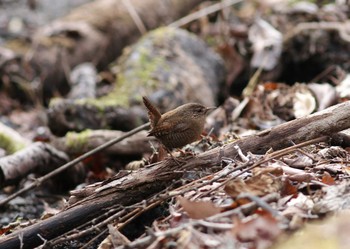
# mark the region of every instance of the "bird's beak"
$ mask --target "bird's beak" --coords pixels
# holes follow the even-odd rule
[[[206,109],[206,113],[207,113],[212,110],[216,109],[218,107],[207,107]]]

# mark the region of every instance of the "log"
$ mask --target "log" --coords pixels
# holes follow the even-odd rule
[[[17,152],[11,155],[4,157],[0,158],[0,175],[2,176],[0,179],[0,186],[2,186],[15,183],[22,179],[25,176],[33,172],[46,174],[47,173],[55,167],[67,162],[69,160],[68,156],[64,153],[57,150],[51,146],[47,144],[40,142],[36,142]]]
[[[82,63],[75,67],[72,71],[70,75],[71,89],[67,97],[69,99],[95,98],[96,96],[96,88],[97,74],[95,66],[91,63]]]
[[[0,248],[19,248],[22,241],[24,248],[31,248],[39,245],[43,243],[38,234],[47,240],[52,239],[97,217],[114,205],[129,205],[145,199],[160,190],[164,189],[172,180],[181,178],[182,174],[180,172],[187,170],[192,170],[197,167],[210,167],[221,164],[223,157],[235,158],[237,154],[236,146],[239,146],[243,152],[264,153],[271,148],[277,150],[293,144],[328,135],[341,131],[350,127],[350,101],[348,101],[329,108],[317,113],[282,124],[273,128],[208,151],[189,159],[184,163],[179,165],[172,160],[167,160],[141,169],[123,176],[120,174],[105,182],[98,184],[90,185],[74,196],[78,200],[67,209],[54,216],[8,235],[4,236],[0,239]]]
[[[198,37],[191,33],[181,29],[162,27],[149,32],[129,48],[125,50],[112,71],[117,72],[117,80],[114,89],[107,94],[98,98],[84,98],[75,100],[67,99],[54,99],[50,102],[48,114],[48,125],[53,134],[61,136],[70,131],[82,131],[86,129],[111,129],[127,131],[134,128],[146,121],[147,117],[142,101],[142,95],[148,96],[161,112],[165,112],[185,103],[194,102],[200,103],[206,106],[217,106],[219,93],[225,77],[225,68],[223,60]]]
[[[0,148],[1,148],[6,151],[6,154],[11,154],[26,147],[26,146],[30,145],[31,141],[22,136],[16,131],[8,126],[0,122]]]
[[[144,106],[135,106],[128,108],[112,105],[105,105],[104,101],[100,102],[98,100],[90,99],[93,103],[81,103],[83,100],[78,100],[79,104],[74,100],[68,100],[60,101],[59,99],[55,99],[50,103],[50,107],[47,113],[48,115],[48,126],[53,134],[59,136],[64,136],[67,132],[72,131],[80,132],[89,129],[97,130],[100,129],[111,129],[123,131],[128,131],[148,121]],[[83,101],[86,102],[87,98]],[[103,104],[99,105],[99,103]]]
[[[26,176],[31,173],[35,173],[37,175],[44,175],[48,173],[63,164],[69,161],[69,157],[63,152],[58,150],[49,144],[40,142],[36,142],[11,155],[0,158],[0,185],[1,187],[17,183]],[[53,183],[44,185],[46,188],[50,188],[51,191],[58,192],[69,189],[74,186],[82,182],[85,177],[85,171],[82,164],[78,164],[73,167],[58,175],[52,179]],[[65,178],[65,182],[61,180]]]
[[[121,131],[105,130],[89,130],[80,133],[70,132],[64,137],[60,138],[52,138],[51,144],[57,149],[65,152],[70,155],[79,155],[87,152],[107,142],[116,137],[122,137],[125,133]],[[149,143],[158,144],[158,143],[154,137],[147,137],[148,131],[143,131],[133,135],[128,138],[105,149],[103,153],[111,155],[141,155],[145,153],[151,153],[152,149]]]

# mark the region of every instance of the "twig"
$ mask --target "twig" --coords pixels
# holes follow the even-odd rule
[[[206,16],[210,14],[235,4],[242,2],[242,0],[224,0],[224,1],[217,3],[199,10],[184,17],[168,25],[171,27],[180,27],[185,25],[204,16]]]
[[[103,235],[106,234],[107,234],[108,230],[108,228],[104,229],[101,233],[98,234],[93,238],[87,242],[84,246],[80,247],[80,249],[85,249],[90,247],[88,246],[91,246],[93,242],[94,242]]]
[[[273,159],[278,158],[291,152],[299,148],[316,143],[320,142],[324,142],[328,140],[330,138],[326,136],[324,136],[314,139],[298,144],[294,145],[278,151],[274,152],[270,154],[266,155],[266,157],[259,161],[253,164],[252,166],[248,167],[237,174],[229,178],[212,189],[200,195],[200,197],[206,196],[219,188],[223,186],[228,182],[236,178],[244,173],[249,171],[254,168]],[[241,166],[235,169],[240,169],[245,168]],[[246,167],[246,164],[242,165]]]
[[[160,195],[164,195],[163,192],[166,192],[167,188],[154,196],[142,201],[129,206],[124,207],[120,207],[112,212],[112,210],[102,214],[99,218],[104,220],[95,225],[93,221],[88,222],[76,228],[74,232],[71,231],[68,233],[63,234],[48,243],[48,245],[50,248],[65,241],[75,240],[81,237],[93,232],[97,232],[101,233],[105,231],[105,227],[109,224],[114,222],[118,222],[118,229],[121,229],[135,218],[147,211],[160,204],[170,198],[171,196],[164,198],[160,197]],[[90,226],[88,225],[91,224],[91,226],[84,230],[78,231],[84,227]],[[150,203],[146,205],[141,203],[145,202],[145,201]],[[95,237],[90,240],[97,238],[97,234]],[[128,211],[130,209],[134,210]]]
[[[201,224],[203,220],[190,220],[190,222],[186,223],[174,228],[166,230],[167,231],[156,232],[152,234],[154,235],[147,236],[140,239],[134,241],[126,245],[120,246],[116,249],[133,248],[143,246],[143,249],[144,247],[155,239],[154,237],[168,237],[175,234],[180,232],[181,231],[197,225],[201,225]],[[206,220],[210,221],[214,221],[220,218],[227,217],[231,216],[235,214],[239,214],[243,211],[247,210],[251,210],[257,206],[256,203],[249,203],[238,207],[238,208],[221,213],[212,216],[206,219]],[[262,200],[266,202],[271,202],[277,200],[279,195],[276,193],[272,193],[264,197],[262,197]]]
[[[234,225],[233,224],[217,223],[207,221],[203,220],[199,220],[197,221],[198,225],[199,225],[209,228],[213,229],[224,230],[229,230],[233,229]]]
[[[291,31],[286,34],[284,38],[284,43],[288,41],[295,36],[306,30],[335,30],[339,32],[339,36],[346,42],[350,42],[350,37],[349,33],[350,27],[350,22],[308,22],[306,23],[300,23],[294,27]]]
[[[298,149],[305,146],[319,142],[323,142],[328,140],[328,137],[324,136],[319,138],[314,139],[298,144],[289,147],[272,153],[267,155],[261,160],[253,164],[249,161],[245,162],[242,164],[230,170],[226,170],[226,172],[222,171],[216,173],[216,175],[209,180],[196,185],[197,182],[206,180],[209,176],[206,176],[179,188],[170,192],[167,197],[168,198],[180,195],[195,189],[198,189],[206,185],[213,184],[211,183],[216,182],[220,179],[236,171],[242,170],[242,171],[224,181],[214,188],[197,196],[196,198],[206,196],[224,185],[229,181],[254,168],[262,164],[271,160],[282,156]],[[225,167],[226,169],[229,165]],[[229,164],[232,165],[233,163]]]
[[[96,153],[101,151],[108,147],[112,146],[113,144],[117,143],[134,134],[142,130],[149,128],[149,123],[140,126],[130,131],[125,133],[124,135],[117,138],[115,138],[82,155],[67,163],[61,166],[55,170],[37,179],[31,184],[23,188],[11,195],[4,199],[0,201],[0,207],[4,205],[16,197],[24,193],[41,185],[41,184],[49,179],[54,176],[73,166]]]
[[[142,35],[148,32],[140,17],[136,11],[134,7],[130,2],[130,0],[122,0],[122,2],[126,8],[134,22],[137,27]]]
[[[331,73],[332,71],[336,71],[337,69],[336,65],[331,65],[329,66],[324,70],[313,78],[313,79],[309,81],[310,83],[314,82],[318,82],[327,75]]]
[[[271,214],[275,217],[279,216],[279,213],[274,209],[266,202],[257,196],[255,196],[249,193],[242,193],[236,197],[238,198],[236,199],[249,199],[253,202],[254,202],[259,206],[270,213]]]
[[[147,211],[157,206],[162,203],[162,200],[158,200],[153,203],[150,204],[144,208],[137,208],[132,211],[118,220],[118,224],[116,225],[116,229],[120,230],[136,218]],[[105,234],[106,233],[108,229],[104,229],[98,234],[94,237],[88,241],[89,242],[79,249],[83,249],[88,248],[88,245],[90,245],[95,241],[101,237],[101,235]],[[99,224],[101,228],[104,226],[108,226],[108,223],[112,223],[112,219],[108,219]],[[80,233],[80,236],[88,234],[93,229],[88,229],[84,231],[84,234]],[[58,244],[58,242],[61,242],[65,240],[71,240],[68,238],[63,238],[63,240],[54,242],[54,245]]]
[[[81,237],[88,235],[88,234],[93,232],[97,232],[101,233],[101,231],[104,231],[105,227],[114,220],[118,220],[116,219],[126,213],[125,209],[123,209],[113,214],[109,212],[106,214],[110,214],[108,218],[99,223],[100,224],[94,225],[92,223],[91,227],[88,228],[79,232],[76,231],[78,231],[84,227],[89,225],[88,224],[84,224],[79,227],[75,228],[75,231],[69,231],[69,233],[66,233],[61,235],[53,240],[50,241],[46,244],[50,247],[47,248],[51,248],[60,243],[64,243],[62,242],[67,241],[75,240]]]

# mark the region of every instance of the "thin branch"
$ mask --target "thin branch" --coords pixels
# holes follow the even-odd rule
[[[242,0],[224,0],[224,1],[217,3],[199,10],[180,19],[168,25],[171,27],[177,27],[177,28],[185,25],[191,22],[200,18],[216,12],[232,5],[242,2]]]
[[[325,142],[329,140],[329,136],[325,136],[313,139],[312,139],[308,141],[288,147],[284,149],[279,150],[270,154],[268,154],[261,160],[248,167],[247,168],[247,164],[245,164],[234,169],[236,170],[245,168],[245,169],[231,177],[227,179],[214,188],[208,191],[201,194],[200,197],[206,196],[208,195],[219,188],[223,186],[228,182],[236,178],[244,173],[249,171],[256,167],[260,166],[260,165],[269,161],[273,159],[275,159],[288,154],[299,148],[305,147],[305,146],[321,142]]]
[[[135,24],[139,30],[142,35],[148,32],[145,26],[137,12],[132,4],[131,2],[130,4],[130,0],[122,0],[122,2],[126,8]]]
[[[349,33],[350,27],[350,22],[304,22],[306,23],[301,23],[297,24],[294,28],[285,35],[284,39],[284,43],[290,40],[290,39],[304,31],[313,30],[334,30],[338,31],[340,36],[344,41],[349,42],[350,42],[350,37]]]

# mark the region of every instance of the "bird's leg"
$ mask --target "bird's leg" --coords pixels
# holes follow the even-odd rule
[[[170,156],[175,163],[179,166],[182,165],[180,164],[186,162],[185,160],[181,160],[176,158],[172,155],[172,153],[167,147],[163,146],[165,149],[170,155]]]
[[[196,155],[196,154],[193,150],[191,151],[179,149],[178,150],[182,156],[188,156],[195,157]]]

